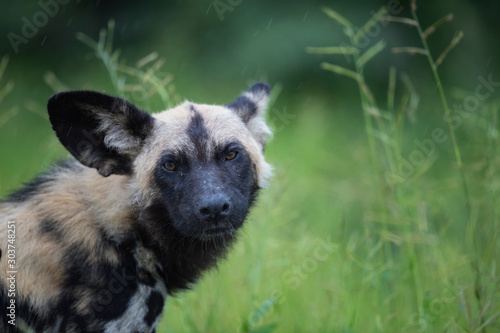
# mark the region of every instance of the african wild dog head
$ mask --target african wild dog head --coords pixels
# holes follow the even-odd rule
[[[95,169],[104,177],[112,175],[122,175],[130,178],[127,189],[132,193],[139,233],[157,250],[169,272],[169,291],[184,287],[195,280],[203,269],[210,267],[221,253],[223,246],[233,240],[236,230],[241,227],[259,189],[265,187],[271,175],[271,168],[265,160],[263,153],[265,144],[271,132],[264,120],[264,112],[267,106],[269,85],[257,83],[231,103],[223,106],[198,104],[187,102],[169,110],[152,115],[144,112],[125,100],[95,92],[79,91],[58,93],[49,100],[48,109],[51,123],[59,139],[69,152],[82,164]],[[189,244],[188,248],[176,249],[180,244]],[[187,259],[193,264],[184,264]],[[210,245],[214,253],[210,254]]]

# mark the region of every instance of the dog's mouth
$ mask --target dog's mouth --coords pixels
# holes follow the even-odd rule
[[[203,230],[199,233],[198,237],[203,240],[224,239],[230,238],[236,233],[236,229],[229,223],[222,223],[224,224],[220,224],[203,228]]]

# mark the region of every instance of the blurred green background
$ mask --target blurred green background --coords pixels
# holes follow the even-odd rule
[[[343,26],[323,12],[325,5],[350,20],[356,32],[383,6],[398,8],[398,17],[412,18],[408,1],[248,1],[244,0],[140,2],[45,0],[2,3],[0,53],[6,66],[0,81],[0,198],[6,195],[56,160],[68,156],[51,130],[45,107],[47,99],[56,91],[67,89],[91,89],[124,97],[150,112],[158,112],[185,99],[203,103],[226,104],[256,81],[267,81],[273,88],[268,118],[276,133],[265,153],[275,168],[275,180],[261,196],[238,243],[219,269],[210,272],[191,290],[168,300],[158,332],[500,332],[499,217],[500,167],[498,125],[500,66],[499,58],[500,2],[461,0],[418,3],[418,17],[424,29],[452,11],[453,20],[442,25],[427,38],[434,60],[462,30],[462,41],[451,50],[438,70],[453,117],[457,143],[453,145],[433,73],[425,56],[393,53],[391,47],[423,47],[415,26],[383,21],[365,35],[366,45],[357,44],[360,55],[382,39],[388,45],[357,71],[377,101],[371,108],[362,108],[359,87],[353,79],[320,68],[323,61],[356,71],[352,55],[310,54],[306,47],[344,46],[350,43]],[[447,139],[433,145],[428,154],[418,143],[427,142],[435,129],[443,129]],[[96,53],[88,44],[99,39],[100,30],[108,46]],[[462,165],[457,162],[456,150],[461,151]],[[395,87],[389,86],[391,66]]]

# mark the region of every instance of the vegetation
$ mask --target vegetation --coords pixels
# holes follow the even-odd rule
[[[307,61],[318,62],[328,75],[314,74],[358,94],[343,96],[339,93],[312,85],[305,95],[299,88],[291,93],[274,81],[269,120],[275,130],[275,137],[266,150],[266,155],[275,168],[275,178],[270,188],[262,193],[237,244],[217,270],[211,271],[190,291],[169,298],[158,332],[460,332],[500,332],[500,195],[499,76],[493,71],[467,77],[472,84],[466,89],[459,88],[442,70],[453,55],[468,52],[460,46],[468,32],[453,32],[447,25],[455,17],[450,14],[424,28],[419,17],[420,9],[413,0],[408,11],[396,14],[388,7],[375,12],[360,28],[331,7],[323,9],[328,34],[337,35],[335,46],[315,46],[307,49]],[[160,51],[123,54],[113,48],[115,21],[110,21],[97,40],[86,32],[76,35],[81,46],[91,51],[91,71],[81,74],[87,88],[105,87],[114,94],[125,96],[145,109],[153,111],[173,105],[181,100],[176,89],[184,78],[172,76]],[[0,106],[3,102],[0,117],[1,146],[0,195],[4,195],[55,160],[67,156],[50,129],[41,101],[24,96],[6,75],[7,57],[0,65]],[[81,88],[73,78],[54,67],[42,73],[50,91]],[[206,85],[193,91],[206,90],[205,94],[182,91],[189,99],[202,102],[218,89]],[[223,14],[227,22],[244,10],[244,3]],[[21,102],[10,106],[2,100],[9,94]],[[454,60],[454,68],[472,66],[468,62]],[[403,39],[390,32],[402,28]],[[436,49],[444,49],[439,56],[433,56]],[[259,73],[253,79],[267,78]]]

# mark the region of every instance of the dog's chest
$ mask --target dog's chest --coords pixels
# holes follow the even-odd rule
[[[156,256],[150,251],[139,245],[133,249],[129,248],[128,254],[121,256],[120,265],[113,267],[102,265],[93,265],[82,263],[74,263],[84,269],[77,270],[73,269],[69,270],[75,276],[78,272],[79,277],[68,275],[72,283],[67,285],[61,292],[61,297],[58,302],[48,307],[52,308],[49,312],[57,315],[51,319],[47,318],[39,323],[28,322],[36,330],[55,332],[61,331],[70,333],[85,332],[154,332],[160,318],[167,294],[163,270],[156,260]]]
[[[158,284],[152,287],[143,284],[139,285],[137,291],[130,300],[126,309],[120,317],[105,324],[104,327],[104,332],[108,333],[119,332],[154,332],[160,318],[166,296],[166,289]]]

